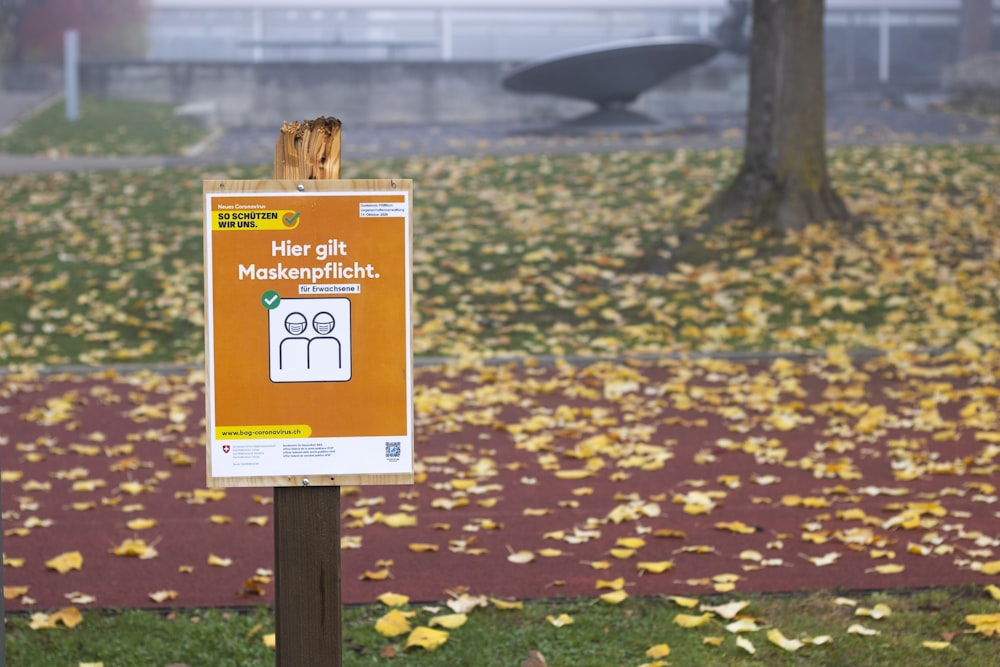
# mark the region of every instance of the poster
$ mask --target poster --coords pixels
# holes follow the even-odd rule
[[[413,472],[412,350],[411,345],[411,236],[412,184],[406,180],[325,181],[217,181],[204,182],[205,257],[207,478],[209,486],[277,486],[412,483]]]

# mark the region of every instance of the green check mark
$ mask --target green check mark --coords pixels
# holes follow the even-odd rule
[[[271,310],[277,308],[280,303],[281,299],[278,293],[272,289],[264,292],[261,298],[261,303],[266,309]]]
[[[283,216],[283,220],[284,224],[288,227],[293,227],[297,222],[300,216],[300,212],[288,212]]]

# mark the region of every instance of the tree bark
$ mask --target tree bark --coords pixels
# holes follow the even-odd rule
[[[990,52],[992,48],[992,0],[962,0],[960,18],[958,60],[965,60],[974,56]]]
[[[729,219],[747,219],[759,226],[774,226],[784,230],[802,229],[809,224],[848,219],[847,207],[832,187],[827,173],[825,147],[825,95],[823,55],[823,23],[824,3],[820,0],[754,0],[749,69],[749,92],[743,165],[731,183],[706,209],[710,227]]]
[[[0,65],[11,66],[21,65],[23,53],[22,42],[20,32],[23,16],[28,7],[37,0],[0,0]]]

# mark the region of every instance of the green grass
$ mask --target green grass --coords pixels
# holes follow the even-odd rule
[[[519,665],[533,649],[543,654],[550,666],[590,667],[633,666],[655,662],[644,654],[651,646],[667,643],[671,652],[666,662],[675,665],[796,665],[939,666],[987,667],[995,665],[997,640],[973,633],[964,616],[974,613],[996,613],[1000,605],[978,589],[964,588],[853,596],[859,607],[835,605],[833,594],[741,597],[751,603],[740,614],[757,619],[763,629],[741,635],[756,647],[754,656],[735,644],[736,635],[724,628],[729,621],[716,618],[703,628],[683,629],[673,622],[678,613],[699,613],[658,598],[629,599],[617,607],[590,600],[539,601],[526,604],[523,610],[475,609],[464,626],[450,631],[448,641],[435,651],[405,647],[407,634],[387,639],[373,629],[376,621],[388,610],[381,606],[348,607],[343,614],[343,664],[349,666],[388,664],[423,666],[477,665],[481,667]],[[275,630],[267,608],[246,610],[181,611],[167,615],[148,611],[85,612],[83,623],[72,629],[29,630],[26,616],[8,618],[7,653],[11,664],[38,667],[75,667],[80,662],[103,662],[104,667],[156,667],[176,663],[195,665],[273,665],[273,652],[262,644],[262,636]],[[778,628],[788,638],[831,636],[831,643],[805,646],[794,653],[778,647],[765,638],[770,628]],[[410,605],[404,610],[415,612],[411,625],[426,625],[433,615],[451,612],[446,608],[431,612],[421,605]],[[878,620],[854,615],[857,608],[871,608],[880,603],[889,606],[892,615]],[[851,624],[859,623],[880,633],[869,637],[846,633]],[[923,641],[941,641],[946,634],[952,644],[940,652],[923,647]],[[575,621],[558,629],[545,618],[566,613]],[[733,598],[702,599],[702,603],[719,606]],[[720,646],[706,644],[706,637],[724,637]]]
[[[0,138],[0,153],[48,154],[81,156],[100,155],[119,155],[124,156],[177,154],[201,140],[207,135],[207,131],[192,119],[175,116],[171,105],[88,97],[82,97],[80,103],[80,118],[74,123],[65,119],[65,104],[62,100],[52,105],[23,123],[12,134]]]

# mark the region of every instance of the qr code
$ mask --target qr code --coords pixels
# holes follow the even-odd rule
[[[385,455],[387,459],[392,460],[399,459],[401,455],[401,443],[397,441],[393,442],[385,442]]]

